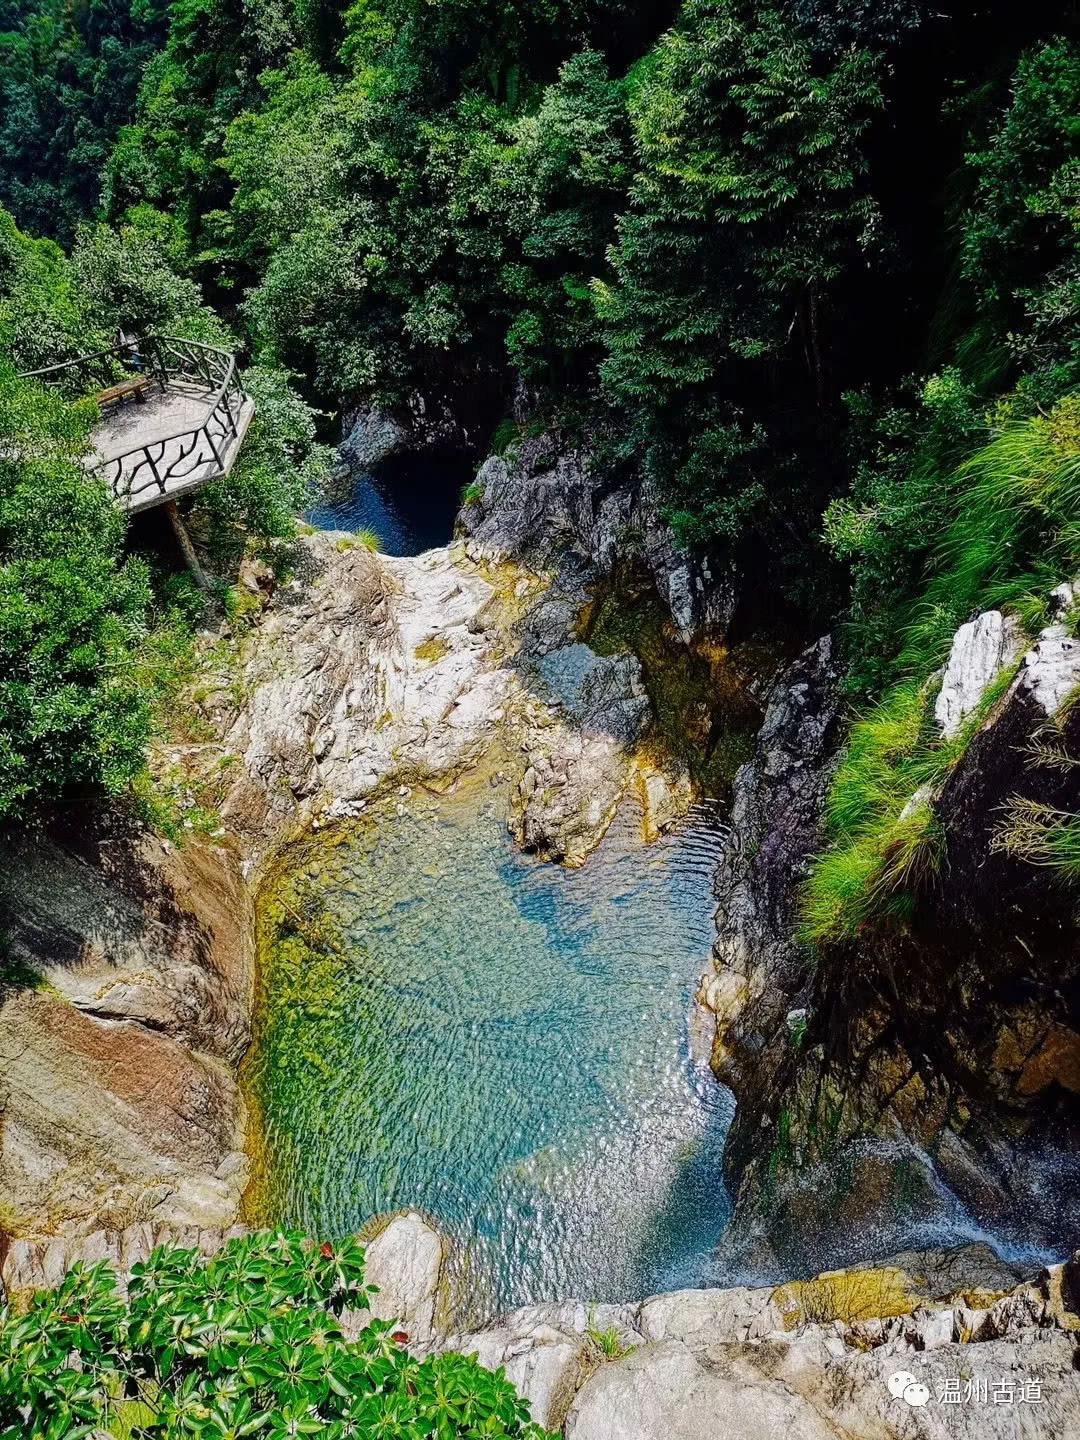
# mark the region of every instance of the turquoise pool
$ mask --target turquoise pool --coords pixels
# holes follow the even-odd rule
[[[730,1215],[720,1164],[733,1101],[708,1070],[706,1027],[692,1000],[715,934],[711,878],[723,832],[712,812],[698,808],[672,833],[646,846],[636,806],[628,800],[602,845],[582,870],[568,871],[516,853],[505,831],[506,795],[502,785],[474,784],[457,797],[411,793],[356,828],[338,848],[308,853],[306,883],[325,903],[343,943],[331,1015],[307,1059],[301,1100],[266,1104],[274,1217],[324,1235],[355,1231],[373,1214],[413,1206],[437,1218],[453,1236],[457,1299],[468,1319],[545,1298],[623,1299],[706,1280],[711,1253]],[[272,962],[265,978],[272,996],[275,979]]]

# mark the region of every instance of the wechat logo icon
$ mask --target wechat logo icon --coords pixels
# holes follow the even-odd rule
[[[890,1394],[895,1398],[904,1400],[910,1407],[921,1408],[928,1403],[930,1396],[929,1388],[921,1383],[913,1373],[901,1370],[896,1372],[890,1376],[887,1383]]]

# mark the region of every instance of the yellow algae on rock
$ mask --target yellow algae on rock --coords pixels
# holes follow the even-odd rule
[[[903,1269],[887,1266],[882,1268],[827,1272],[807,1281],[789,1282],[774,1289],[771,1299],[783,1316],[785,1330],[794,1330],[808,1323],[824,1324],[839,1320],[849,1324],[874,1318],[884,1319],[910,1314],[925,1302],[925,1296],[916,1293],[911,1277]]]

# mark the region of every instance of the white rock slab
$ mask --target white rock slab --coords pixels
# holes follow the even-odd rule
[[[825,1422],[805,1399],[790,1392],[783,1383],[762,1377],[749,1385],[740,1377],[718,1374],[679,1341],[668,1340],[642,1348],[619,1362],[602,1366],[583,1386],[567,1418],[565,1440],[712,1440],[837,1440],[838,1430]]]
[[[1020,680],[1022,686],[1034,699],[1047,716],[1054,716],[1068,695],[1080,682],[1080,642],[1061,624],[1055,624],[1042,631],[1035,646],[1025,655]]]
[[[431,1343],[434,1332],[434,1320],[443,1262],[443,1246],[439,1234],[416,1213],[397,1216],[366,1248],[365,1281],[378,1287],[366,1320],[377,1319],[396,1322],[409,1336],[410,1345],[423,1347]]]
[[[1022,634],[1016,620],[993,610],[984,613],[957,629],[935,708],[935,716],[945,739],[951,739],[958,733],[964,721],[977,707],[988,687],[1004,667],[1018,658],[1023,644]]]
[[[771,1302],[772,1288],[743,1288],[729,1289],[689,1289],[652,1297],[642,1304],[638,1326],[647,1340],[680,1339],[692,1345],[698,1340],[709,1343],[742,1341],[783,1328],[784,1318],[778,1307]]]

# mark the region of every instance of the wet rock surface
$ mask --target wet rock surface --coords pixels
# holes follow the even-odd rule
[[[361,1332],[371,1320],[394,1321],[409,1336],[410,1349],[423,1350],[431,1345],[435,1337],[436,1312],[442,1297],[445,1242],[442,1236],[417,1213],[409,1212],[391,1218],[365,1246],[365,1283],[378,1287],[368,1310],[348,1313],[343,1322],[346,1335],[352,1337]]]
[[[983,1245],[953,1251],[929,1251],[898,1256],[876,1268],[822,1275],[800,1285],[675,1292],[628,1305],[588,1306],[573,1302],[527,1308],[504,1317],[493,1328],[445,1341],[492,1367],[503,1364],[531,1403],[533,1417],[575,1440],[696,1440],[711,1434],[769,1440],[778,1435],[882,1440],[969,1435],[1048,1437],[1069,1434],[1080,1422],[1080,1376],[1074,1368],[1078,1315],[1060,1300],[1080,1270],[1080,1261],[1053,1267],[1018,1285],[1016,1273]],[[900,1372],[927,1393],[924,1405],[908,1400],[889,1381]]]
[[[496,590],[477,570],[459,567],[445,550],[414,559],[383,558],[334,536],[312,535],[305,540],[314,577],[276,594],[252,635],[245,665],[247,704],[221,735],[222,747],[242,758],[242,770],[223,803],[222,813],[253,853],[273,842],[282,828],[319,816],[328,819],[353,813],[390,780],[446,774],[475,761],[504,714],[512,674],[501,663],[501,636],[491,618]]]
[[[338,456],[343,465],[362,470],[370,470],[395,457],[406,454],[466,452],[470,447],[470,433],[445,400],[428,398],[415,392],[396,412],[390,413],[374,408],[360,408],[344,414]]]
[[[825,635],[778,677],[768,698],[754,756],[736,775],[731,819],[732,835],[715,878],[718,909],[713,971],[703,979],[700,997],[717,1019],[711,1063],[719,1078],[733,1089],[739,1102],[724,1157],[730,1185],[737,1186],[745,1169],[762,1147],[764,1124],[770,1124],[777,1096],[785,1083],[793,1049],[793,1033],[804,1027],[814,971],[810,957],[798,943],[798,891],[821,840],[821,813],[844,733],[840,667],[831,637]]]
[[[1077,812],[1080,717],[1066,702],[1080,678],[1080,645],[1058,619],[1021,644],[1016,624],[991,611],[958,630],[937,701],[936,722],[952,735],[1001,691],[941,784],[917,792],[941,826],[943,861],[937,880],[921,889],[910,925],[811,957],[797,944],[797,898],[842,731],[820,665],[815,679],[805,672],[812,650],[777,685],[752,763],[736,785],[736,842],[717,875],[721,908],[715,970],[703,983],[702,997],[718,1015],[714,1066],[739,1099],[725,1164],[739,1201],[726,1246],[772,1274],[851,1261],[870,1247],[897,1246],[939,1227],[978,1227],[1051,1249],[1076,1244],[1080,1225],[1068,1199],[1078,1182],[1080,1039],[1075,1027],[1079,948],[1074,907],[1064,888],[1007,837],[1012,818]],[[802,721],[807,694],[820,699]]]
[[[733,571],[712,556],[680,552],[670,530],[661,517],[659,499],[648,482],[612,483],[587,448],[569,445],[551,433],[530,434],[527,428],[505,455],[488,457],[477,476],[478,498],[464,507],[458,520],[461,531],[475,545],[493,555],[520,557],[544,566],[566,549],[589,559],[599,577],[611,575],[619,562],[634,560],[644,564],[684,641],[703,630],[726,631],[733,614],[737,598]]]

